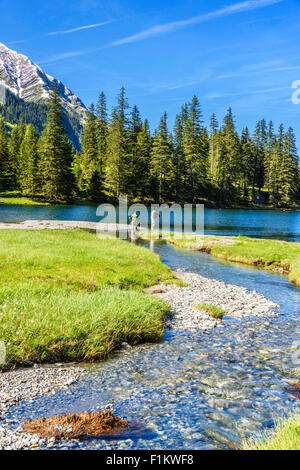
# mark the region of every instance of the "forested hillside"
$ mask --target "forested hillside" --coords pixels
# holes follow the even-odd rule
[[[35,128],[38,134],[41,135],[47,116],[48,106],[46,103],[25,101],[17,97],[12,93],[7,90],[3,90],[6,95],[5,100],[5,105],[0,103],[0,117],[2,114],[3,120],[13,124],[18,124],[21,119],[23,120],[25,124],[32,124]],[[72,112],[64,112],[64,125],[67,131],[69,137],[72,143],[78,151],[80,148],[80,141],[82,130],[82,126],[77,116],[70,113]]]
[[[281,124],[277,132],[272,121],[268,123],[263,119],[258,122],[252,135],[247,127],[238,135],[231,107],[221,123],[212,115],[208,129],[203,123],[201,107],[198,99],[195,95],[190,103],[184,104],[176,118],[173,130],[169,132],[166,112],[161,118],[158,128],[151,134],[147,120],[143,121],[136,106],[130,110],[123,87],[117,98],[117,103],[108,118],[105,96],[102,92],[96,108],[92,105],[89,110],[82,143],[83,155],[76,155],[75,169],[79,186],[83,189],[89,180],[98,179],[111,196],[117,197],[121,194],[125,194],[134,199],[162,202],[177,202],[184,203],[211,202],[220,206],[245,205],[258,202],[269,203],[273,206],[289,206],[299,200],[299,170],[295,136],[292,128],[285,129]]]
[[[162,115],[158,128],[151,134],[147,120],[143,121],[136,106],[130,109],[123,87],[117,97],[117,102],[109,116],[105,95],[101,93],[96,108],[93,104],[89,109],[82,139],[82,152],[75,152],[67,137],[68,128],[57,88],[54,88],[48,111],[45,107],[35,114],[35,107],[26,108],[28,121],[22,118],[14,127],[9,138],[4,123],[0,121],[0,185],[2,189],[18,189],[24,196],[41,197],[52,202],[71,201],[80,193],[97,202],[116,200],[121,195],[127,195],[131,201],[195,203],[203,202],[222,207],[257,203],[268,204],[273,207],[288,207],[299,203],[299,167],[295,136],[292,127],[285,129],[281,124],[277,131],[272,121],[268,123],[263,119],[258,122],[253,133],[245,126],[240,135],[236,129],[235,119],[230,108],[220,124],[214,114],[207,129],[203,123],[201,107],[198,98],[194,96],[190,102],[183,105],[177,117],[171,133],[168,127],[166,112]],[[12,99],[1,109],[6,120],[12,122],[11,114],[18,103]],[[41,135],[41,117],[47,114],[47,122]]]

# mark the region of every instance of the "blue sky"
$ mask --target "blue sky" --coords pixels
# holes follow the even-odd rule
[[[157,126],[160,117],[165,110],[168,114],[170,128],[182,104],[196,94],[201,100],[205,121],[214,111],[221,122],[228,107],[232,107],[240,128],[248,125],[252,131],[257,120],[262,118],[273,119],[277,127],[281,121],[285,126],[293,125],[300,143],[300,105],[292,104],[292,83],[300,78],[300,0],[213,0],[172,0],[144,2],[135,0],[54,0],[50,2],[14,0],[0,0],[0,41],[15,50],[28,56],[48,73],[61,80],[88,105],[96,99],[101,89],[106,93],[109,105],[113,105],[118,89],[124,84],[131,105],[137,104],[143,116],[149,118],[152,129]]]

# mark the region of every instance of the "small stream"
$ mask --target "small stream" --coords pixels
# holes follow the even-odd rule
[[[136,425],[123,435],[69,442],[61,442],[55,448],[110,449],[225,449],[238,447],[242,439],[273,427],[273,417],[285,416],[294,411],[297,405],[285,389],[282,379],[298,377],[300,371],[292,362],[293,344],[299,337],[299,318],[300,290],[292,285],[285,277],[235,264],[214,259],[208,255],[180,250],[163,243],[156,243],[154,249],[170,268],[195,272],[207,277],[246,287],[261,293],[282,306],[278,317],[248,319],[241,321],[226,317],[223,328],[205,333],[192,334],[187,331],[166,330],[163,342],[159,344],[144,345],[118,352],[109,361],[87,367],[88,373],[81,380],[66,391],[59,391],[55,395],[20,404],[11,410],[8,417],[17,420],[17,426],[24,420],[76,412],[97,411],[110,406],[117,415]]]

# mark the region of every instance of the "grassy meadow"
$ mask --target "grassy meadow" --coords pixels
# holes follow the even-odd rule
[[[163,332],[163,320],[169,312],[169,308],[161,301],[144,293],[144,289],[159,282],[171,282],[174,277],[168,268],[162,264],[159,257],[146,249],[117,239],[99,239],[94,234],[79,230],[20,231],[16,230],[1,230],[0,235],[0,341],[4,341],[7,347],[7,366],[38,362],[100,360],[105,358],[121,343],[126,341],[132,344],[161,340]]]

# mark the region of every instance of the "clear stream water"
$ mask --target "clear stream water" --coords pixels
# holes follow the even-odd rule
[[[111,449],[227,449],[239,445],[242,439],[252,436],[273,426],[273,418],[287,415],[295,410],[297,405],[286,389],[282,378],[299,378],[300,370],[293,361],[300,328],[299,320],[300,290],[292,285],[285,277],[235,264],[214,259],[208,255],[181,250],[162,243],[156,243],[154,249],[170,268],[198,273],[204,276],[243,286],[261,293],[281,306],[278,316],[240,320],[224,317],[222,328],[205,333],[192,334],[187,331],[166,330],[163,343],[138,346],[129,350],[116,352],[112,358],[104,363],[87,366],[88,373],[76,384],[51,396],[20,404],[11,410],[8,418],[16,420],[16,426],[25,420],[73,412],[96,411],[110,406],[117,415],[136,425],[123,434],[102,438],[60,443],[56,448]],[[208,211],[207,222],[210,231],[221,234],[244,233],[249,235],[299,240],[299,213],[278,213],[267,211]],[[37,218],[35,209],[21,208],[19,216],[25,219],[50,218],[49,208],[42,208]],[[70,219],[69,210],[82,221],[85,208],[73,209],[59,208],[56,217]],[[2,212],[0,207],[0,220],[6,217]]]

